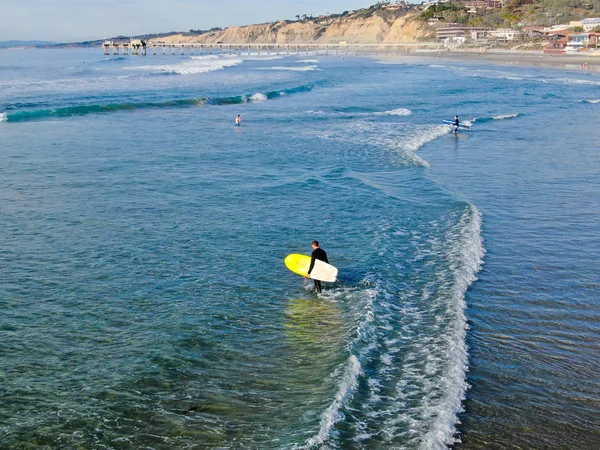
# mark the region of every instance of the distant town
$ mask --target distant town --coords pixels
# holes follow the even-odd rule
[[[598,38],[600,34],[600,16],[581,18],[585,14],[600,8],[600,1],[580,2],[580,8],[570,8],[567,1],[552,3],[560,7],[544,9],[545,5],[552,2],[528,0],[455,0],[451,1],[442,1],[422,3],[423,16],[427,16],[427,24],[436,30],[436,39],[452,46],[484,46],[492,44],[520,45],[535,48],[542,48],[544,53],[559,54],[586,52],[594,53],[598,46]],[[574,19],[563,22],[558,21],[570,16]]]
[[[65,44],[32,43],[31,46],[44,47],[128,45],[135,50],[135,54],[148,43],[160,44],[336,44],[389,44],[434,43],[457,50],[475,48],[499,48],[542,51],[549,54],[562,54],[583,53],[591,55],[600,54],[598,39],[600,35],[600,0],[441,0],[412,5],[403,1],[381,1],[367,8],[319,16],[299,14],[293,19],[277,20],[271,23],[228,28],[194,29],[184,32],[173,31],[128,37],[122,36],[107,39]]]

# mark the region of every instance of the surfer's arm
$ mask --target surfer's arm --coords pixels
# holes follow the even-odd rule
[[[309,268],[307,272],[307,278],[310,278],[310,274],[314,266],[315,262],[315,256],[313,255],[311,255],[311,262]]]

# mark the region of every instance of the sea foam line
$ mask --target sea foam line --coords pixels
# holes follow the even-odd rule
[[[497,120],[505,120],[520,117],[523,115],[521,113],[513,113],[509,114],[506,114],[489,117],[479,118],[475,118],[469,121],[462,121],[467,125],[471,125],[476,122],[480,123],[483,122],[487,122]]]
[[[223,70],[228,67],[236,66],[242,63],[243,59],[228,59],[218,58],[218,59],[203,57],[192,57],[192,59],[179,64],[172,65],[150,66],[139,66],[134,69],[143,69],[155,71],[166,74],[191,75],[210,72],[214,71]]]
[[[420,132],[412,135],[402,142],[396,143],[391,142],[390,144],[394,145],[395,143],[396,148],[400,149],[404,155],[409,157],[413,162],[424,167],[430,167],[429,163],[417,155],[416,152],[426,144],[440,137],[449,133],[449,128],[445,125],[432,125],[428,126],[419,127]]]
[[[306,441],[304,448],[307,449],[313,448],[322,444],[329,438],[331,431],[337,422],[344,418],[340,411],[355,390],[358,384],[358,379],[362,370],[360,359],[364,358],[368,352],[372,350],[377,344],[368,337],[373,335],[373,323],[374,319],[373,304],[377,294],[376,290],[370,289],[366,291],[368,299],[362,321],[357,328],[356,336],[349,346],[350,349],[354,348],[360,342],[370,342],[370,344],[362,348],[358,357],[351,353],[346,362],[342,367],[338,367],[334,376],[342,374],[339,388],[332,402],[326,410],[321,415],[320,428],[317,434]]]
[[[452,323],[451,333],[453,344],[448,351],[449,356],[443,369],[445,376],[437,380],[433,395],[424,398],[422,422],[429,425],[428,430],[421,440],[421,448],[445,448],[455,442],[457,415],[464,410],[463,405],[468,387],[466,376],[468,369],[468,351],[466,341],[467,320],[465,312],[466,308],[465,295],[468,288],[477,279],[476,275],[481,268],[485,253],[481,231],[482,218],[480,213],[475,206],[469,204],[468,208],[462,216],[457,225],[450,230],[446,240],[455,240],[447,254],[454,281],[450,294],[457,311],[457,320]],[[443,393],[440,399],[434,394]]]
[[[428,162],[415,153],[427,143],[451,132],[451,128],[447,125],[404,125],[405,134],[397,133],[397,127],[391,130],[388,123],[381,123],[365,120],[357,120],[340,130],[328,130],[322,133],[321,137],[325,139],[333,139],[345,142],[360,142],[366,145],[374,145],[381,148],[397,152],[407,164],[426,168],[430,167]]]
[[[390,110],[391,111],[378,112],[374,113],[374,115],[379,116],[385,115],[396,116],[408,116],[412,115],[412,111],[406,108],[396,108],[398,109]]]
[[[310,65],[309,66],[293,67],[283,66],[279,66],[264,68],[259,69],[261,70],[285,71],[312,71],[321,70],[315,65]]]
[[[0,113],[0,123],[2,122],[6,122],[8,119],[7,114],[5,111],[4,113]]]
[[[496,120],[503,120],[517,117],[521,114],[517,113],[513,113],[515,114],[510,114],[494,116],[493,119]]]
[[[396,337],[405,344],[405,351],[400,359],[392,361],[402,375],[395,385],[396,396],[388,409],[376,403],[366,408],[371,419],[376,419],[381,425],[379,437],[383,440],[383,447],[392,448],[401,439],[407,448],[446,449],[455,442],[456,428],[459,413],[463,411],[463,404],[468,386],[466,379],[468,368],[468,350],[466,342],[467,325],[465,294],[467,289],[476,279],[476,274],[480,270],[485,252],[481,232],[481,215],[474,205],[468,204],[461,210],[456,211],[456,221],[442,236],[435,238],[427,237],[428,254],[438,254],[440,263],[434,277],[423,289],[415,306],[403,306],[401,315],[407,319]],[[416,332],[423,313],[426,318],[434,311],[435,321],[427,320],[430,333],[425,334]],[[378,371],[380,377],[386,372]]]
[[[309,439],[306,443],[305,448],[309,449],[322,444],[329,436],[330,432],[333,427],[342,417],[340,409],[344,404],[350,393],[354,391],[358,383],[358,377],[361,371],[361,365],[358,359],[355,355],[350,355],[344,367],[344,373],[340,387],[332,403],[322,415],[320,425],[320,429],[316,436]]]

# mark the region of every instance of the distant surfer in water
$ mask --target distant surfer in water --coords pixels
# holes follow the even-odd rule
[[[454,133],[456,134],[458,131],[460,123],[458,115],[455,115],[454,122]]]
[[[310,278],[310,275],[315,263],[315,260],[319,260],[329,264],[327,254],[324,250],[320,248],[318,241],[314,240],[311,244],[313,251],[311,255],[311,262],[309,268],[307,272],[307,278]],[[314,279],[314,284],[316,289],[318,293],[322,293],[322,288],[321,281]]]
[[[242,120],[241,115],[237,115],[235,122],[236,123],[236,127],[242,126],[241,125]]]

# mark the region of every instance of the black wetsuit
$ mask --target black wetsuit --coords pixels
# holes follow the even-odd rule
[[[324,261],[325,263],[329,263],[327,255],[324,250],[320,248],[316,248],[311,255],[311,262],[308,271],[309,276],[314,266],[316,260]],[[314,282],[315,288],[319,294],[322,290],[321,281],[315,279]]]
[[[456,133],[458,131],[460,123],[458,118],[459,117],[455,118],[454,123],[455,128],[454,132]]]

